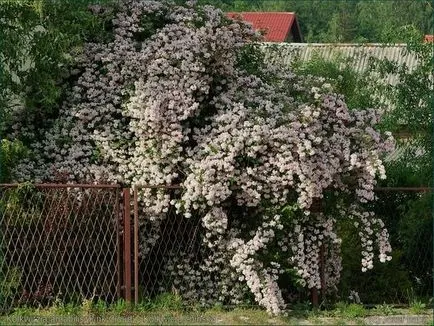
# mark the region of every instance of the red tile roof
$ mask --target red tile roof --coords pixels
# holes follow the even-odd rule
[[[425,35],[425,42],[434,42],[434,35]]]
[[[265,40],[269,42],[285,42],[291,29],[293,24],[297,24],[296,19],[295,13],[291,12],[231,12],[227,14],[227,17],[235,19],[240,18],[252,24],[255,30],[265,30]]]

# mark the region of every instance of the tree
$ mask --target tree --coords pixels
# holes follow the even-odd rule
[[[393,42],[401,43],[405,41],[401,34],[394,32],[400,27],[412,25],[422,33],[427,34],[432,34],[433,11],[432,4],[428,1],[395,0],[391,1],[380,0],[372,1],[322,1],[314,0],[310,1],[298,0],[258,0],[254,1],[240,0],[217,1],[215,5],[226,11],[289,11],[296,12],[304,39],[308,42],[345,42],[349,43],[368,42],[372,43]]]
[[[16,161],[26,152],[25,148],[31,140],[40,139],[45,127],[50,126],[53,120],[58,114],[58,107],[64,99],[66,89],[75,79],[74,71],[75,57],[79,55],[84,42],[101,41],[106,37],[109,29],[110,14],[95,16],[89,9],[90,0],[65,1],[47,0],[39,0],[27,1],[15,0],[0,3],[0,138],[4,138],[0,152],[0,176],[4,182],[9,179],[9,171]],[[99,3],[110,2],[105,0]]]

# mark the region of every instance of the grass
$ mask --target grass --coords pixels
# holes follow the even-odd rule
[[[367,314],[367,310],[361,304],[357,304],[353,303],[349,304],[341,302],[340,302],[336,304],[336,307],[334,311],[334,316],[337,317],[341,317],[347,319],[351,319],[365,317]]]
[[[427,310],[427,308],[426,304],[416,300],[412,302],[411,302],[409,310],[415,314],[419,314]]]
[[[379,315],[382,316],[397,314],[396,308],[395,310],[392,305],[384,304],[380,305],[377,305],[373,311]]]
[[[44,325],[48,324],[63,325],[183,325],[312,325],[365,325],[365,317],[374,316],[380,316],[422,314],[430,313],[426,306],[416,302],[408,309],[396,309],[389,305],[384,304],[372,309],[366,309],[361,305],[357,304],[337,303],[333,310],[312,310],[309,304],[295,306],[293,310],[289,311],[288,315],[275,317],[268,315],[264,310],[257,308],[236,308],[229,311],[220,305],[210,309],[204,309],[197,306],[186,310],[183,306],[180,297],[170,294],[162,294],[153,300],[144,301],[133,307],[122,299],[112,304],[108,304],[101,300],[96,301],[88,300],[83,300],[80,305],[67,304],[57,301],[49,308],[35,308],[23,307],[15,309],[10,315],[0,317],[0,325]],[[427,315],[427,322],[433,326],[432,322]]]

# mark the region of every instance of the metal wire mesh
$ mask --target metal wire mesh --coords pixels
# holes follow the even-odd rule
[[[431,194],[425,189],[404,189],[385,189],[377,191],[378,200],[371,207],[378,217],[384,221],[388,229],[393,250],[392,261],[384,263],[377,262],[374,269],[367,272],[361,272],[361,248],[358,232],[351,223],[341,224],[339,233],[343,238],[343,268],[341,281],[338,287],[337,297],[327,297],[327,302],[348,301],[351,293],[357,293],[360,302],[368,306],[382,304],[406,305],[415,300],[428,301],[432,293],[432,274],[433,266],[431,202]],[[194,217],[187,219],[169,210],[161,223],[146,222],[147,218],[139,208],[140,230],[139,241],[154,239],[147,254],[141,252],[138,259],[138,285],[140,298],[151,298],[161,293],[168,292],[176,293],[189,290],[188,284],[178,283],[181,278],[174,275],[171,266],[180,262],[196,263],[208,254],[202,245],[203,230],[200,219]],[[298,296],[302,297],[306,299],[306,295]]]
[[[119,209],[119,189],[115,188],[50,186],[42,186],[37,187],[7,186],[0,187],[0,311],[5,312],[16,306],[49,306],[56,299],[64,301],[76,301],[85,298],[99,298],[109,301],[118,297],[120,290],[120,270],[118,213]]]
[[[152,298],[160,294],[168,292],[176,292],[183,289],[183,284],[179,284],[171,268],[175,260],[184,257],[193,257],[195,261],[200,261],[205,251],[201,244],[202,230],[201,221],[198,217],[186,218],[182,215],[176,214],[175,209],[169,209],[164,219],[160,221],[150,221],[138,204],[137,212],[139,223],[139,241],[148,242],[146,251],[142,245],[138,257],[138,287],[139,291],[138,296],[140,299],[147,298]],[[178,191],[180,187],[172,187],[165,189],[163,187],[158,189],[168,192],[173,191]],[[136,191],[140,191],[139,187]]]
[[[175,264],[200,264],[209,253],[202,244],[204,233],[200,217],[194,216],[188,219],[170,209],[160,221],[150,220],[136,193],[130,198],[130,189],[125,188],[123,200],[119,187],[105,187],[54,185],[23,187],[22,186],[0,186],[0,312],[7,312],[20,305],[47,307],[57,298],[65,302],[76,301],[86,298],[99,298],[109,302],[123,295],[129,300],[134,289],[136,303],[140,299],[151,299],[160,294],[169,292],[183,295],[192,289],[191,284],[185,284]],[[350,293],[357,292],[362,303],[372,305],[385,303],[396,304],[407,304],[416,299],[429,298],[432,292],[432,241],[431,194],[417,191],[394,190],[378,192],[379,200],[371,207],[387,226],[394,251],[392,261],[384,264],[378,263],[372,271],[361,273],[359,254],[361,250],[356,230],[345,224],[340,226],[344,240],[342,251],[344,267],[337,300],[347,300]],[[183,191],[176,186],[157,189],[168,193]],[[205,280],[211,281],[212,275],[200,275]]]

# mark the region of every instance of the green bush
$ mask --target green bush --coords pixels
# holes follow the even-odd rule
[[[402,218],[399,224],[398,235],[402,243],[403,249],[403,262],[410,274],[414,291],[417,297],[428,297],[432,294],[433,282],[432,276],[433,260],[433,221],[431,213],[432,203],[432,199],[431,194],[424,194],[413,200],[407,202],[403,209],[405,218]]]
[[[20,159],[27,155],[27,151],[24,145],[21,141],[17,140],[12,141],[5,139],[1,139],[0,144],[0,183],[4,183],[9,181],[10,177],[10,171]]]
[[[406,293],[412,286],[409,273],[402,261],[402,251],[396,248],[392,253],[392,260],[385,263],[381,263],[377,260],[375,268],[366,272],[361,272],[361,256],[353,254],[361,251],[360,242],[356,229],[349,223],[341,222],[340,226],[342,238],[342,260],[343,270],[341,273],[341,280],[338,295],[340,300],[350,301],[349,296],[352,290],[357,292],[362,304],[371,304],[394,303],[405,302],[407,298]]]

